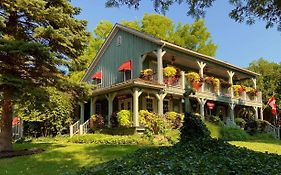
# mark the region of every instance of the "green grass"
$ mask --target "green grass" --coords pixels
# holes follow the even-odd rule
[[[205,121],[205,123],[207,127],[210,131],[211,133],[211,137],[214,138],[219,138],[220,136],[220,127],[214,124],[207,121]]]
[[[229,143],[236,146],[240,147],[244,147],[248,149],[260,152],[265,152],[277,154],[281,155],[281,143],[279,140],[279,144],[277,141],[277,143],[273,141],[272,143],[267,143],[259,141],[247,141],[249,142],[243,141],[230,141]]]
[[[141,146],[135,145],[107,145],[85,144],[59,143],[30,143],[26,144],[15,144],[13,148],[18,149],[33,148],[33,147],[46,149],[46,151],[40,154],[4,159],[0,159],[0,175],[39,175],[60,174],[66,172],[66,171],[71,172],[77,170],[79,167],[96,165],[103,162],[118,158],[136,150],[142,147]]]

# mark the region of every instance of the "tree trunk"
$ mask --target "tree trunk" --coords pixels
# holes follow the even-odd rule
[[[3,99],[2,108],[3,114],[0,119],[0,151],[11,151],[12,149],[12,124],[13,110],[12,93],[12,89],[9,87],[7,86],[3,88]]]

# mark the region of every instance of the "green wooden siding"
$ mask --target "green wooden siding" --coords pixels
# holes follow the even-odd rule
[[[109,86],[123,81],[123,73],[118,71],[118,67],[123,63],[128,60],[132,60],[133,69],[132,73],[132,77],[135,78],[139,77],[140,71],[142,70],[141,57],[144,54],[150,52],[154,50],[159,46],[146,40],[138,37],[129,33],[119,30],[101,57],[98,63],[90,73],[91,76],[88,77],[87,81],[90,81],[93,74],[98,71],[102,71],[103,76],[102,81],[102,87]],[[118,36],[122,36],[122,41],[121,45],[117,46],[117,40]]]

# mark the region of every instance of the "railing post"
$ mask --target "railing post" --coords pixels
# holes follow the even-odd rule
[[[73,125],[70,125],[70,136],[71,138],[74,134],[73,133]]]
[[[83,124],[80,124],[79,128],[80,126],[79,130],[79,134],[82,135],[83,135]]]
[[[179,72],[181,73],[181,89],[183,89],[184,91],[185,87],[185,72],[183,71]]]

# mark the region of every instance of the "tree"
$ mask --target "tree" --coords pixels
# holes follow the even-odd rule
[[[262,91],[263,95],[263,102],[267,102],[269,98],[273,95],[275,96],[278,107],[281,108],[281,90],[280,86],[281,82],[281,64],[279,63],[270,62],[262,58],[259,59],[250,63],[250,64],[248,68],[250,70],[261,74],[262,75],[257,78],[257,87]]]
[[[261,0],[263,1],[257,0],[230,0],[229,3],[234,7],[229,14],[230,17],[236,21],[240,22],[244,22],[244,21],[248,24],[253,24],[256,19],[262,20],[266,22],[266,28],[273,27],[276,23],[278,31],[281,31],[281,0]],[[154,0],[154,8],[156,12],[160,12],[165,13],[170,8],[168,7],[175,3],[181,4],[185,3],[187,6],[187,14],[197,18],[204,16],[206,8],[210,8],[216,0],[158,0]],[[130,7],[138,8],[142,0],[106,0],[106,7],[118,7],[121,5],[126,5]]]
[[[87,22],[75,19],[75,16],[80,13],[80,9],[73,7],[68,0],[31,0],[27,1],[23,0],[12,1],[8,0],[1,0],[0,5],[0,93],[3,97],[1,103],[3,113],[0,120],[0,151],[7,151],[12,149],[12,121],[13,107],[15,103],[21,100],[27,100],[36,93],[43,93],[47,91],[42,87],[49,86],[57,86],[62,89],[66,89],[77,86],[72,83],[68,83],[62,73],[61,67],[68,64],[70,60],[80,55],[86,45],[89,34],[85,30]]]

